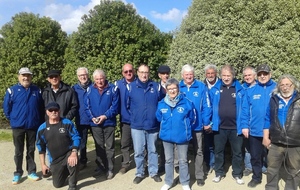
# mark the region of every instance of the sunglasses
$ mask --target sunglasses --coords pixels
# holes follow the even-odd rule
[[[60,77],[57,75],[53,75],[48,77],[51,79]]]
[[[50,109],[47,111],[52,112],[58,112],[60,110],[56,109]]]
[[[134,71],[132,70],[128,70],[124,71],[125,74],[132,73]]]

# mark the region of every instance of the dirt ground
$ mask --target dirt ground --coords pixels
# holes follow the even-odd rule
[[[95,161],[95,154],[94,150],[88,150],[88,156],[89,161],[86,168],[80,171],[78,185],[78,189],[85,190],[123,190],[160,190],[165,181],[157,183],[147,176],[140,184],[133,184],[133,180],[135,176],[134,160],[132,163],[130,171],[123,175],[116,172],[120,170],[121,157],[119,153],[116,154],[115,167],[115,177],[111,180],[106,180],[104,176],[96,178],[92,176],[96,167]],[[11,182],[15,166],[13,158],[14,154],[14,147],[12,142],[0,142],[0,158],[1,162],[0,167],[0,189],[3,190],[28,190],[38,190],[42,189],[45,190],[55,189],[52,185],[51,177],[42,179],[39,181],[32,181],[27,179],[26,166],[25,161],[23,165],[24,173],[20,184],[16,185],[12,185]],[[214,173],[208,175],[205,181],[205,185],[202,187],[197,186],[193,172],[193,162],[190,163],[191,179],[190,184],[193,190],[207,189],[210,190],[241,190],[252,189],[247,187],[247,183],[251,180],[251,175],[243,178],[246,184],[242,185],[237,185],[231,176],[231,168],[230,163],[227,168],[228,170],[225,178],[220,183],[213,183],[212,180]],[[266,177],[264,174],[262,183],[255,188],[257,190],[263,190],[266,181]],[[39,175],[41,175],[40,164],[37,150],[36,155],[37,171]],[[180,183],[171,189],[174,190],[182,190]],[[283,189],[284,182],[280,181],[280,189]],[[67,185],[58,189],[68,189]],[[164,175],[161,175],[162,179],[164,179]]]

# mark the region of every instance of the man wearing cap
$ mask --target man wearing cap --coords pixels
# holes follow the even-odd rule
[[[78,156],[77,152],[80,145],[80,138],[75,126],[72,121],[66,118],[60,118],[60,106],[55,102],[50,102],[45,107],[48,120],[45,122],[38,128],[36,145],[38,149],[40,159],[42,174],[47,175],[51,170],[53,182],[53,186],[56,188],[59,188],[63,186],[65,182],[68,177],[69,186],[68,190],[76,190],[77,180],[79,170],[78,163]],[[45,157],[46,151],[48,151],[50,160],[50,169],[46,164]]]
[[[73,89],[68,85],[61,81],[61,75],[60,77],[61,72],[58,70],[50,70],[48,73],[48,77],[47,79],[49,83],[49,85],[43,90],[42,95],[44,102],[45,107],[48,103],[53,102],[57,102],[60,106],[60,116],[71,120],[75,117],[78,107],[78,101],[75,93]]]
[[[4,114],[9,121],[12,129],[13,140],[15,148],[15,152],[14,159],[16,167],[16,170],[13,177],[12,184],[19,184],[23,174],[22,163],[23,165],[23,155],[25,142],[26,140],[26,160],[28,176],[29,179],[36,181],[40,179],[36,173],[36,164],[34,160],[34,156],[36,135],[37,130],[39,126],[43,121],[43,102],[40,89],[36,86],[32,84],[32,72],[28,68],[24,67],[19,70],[18,81],[20,82],[15,85],[8,88],[5,95],[3,105]]]
[[[119,111],[120,117],[121,140],[122,164],[121,169],[120,168],[119,173],[124,174],[127,172],[130,166],[130,151],[132,144],[131,132],[130,123],[130,113],[128,109],[127,110],[126,94],[127,90],[126,85],[136,80],[135,72],[132,64],[127,63],[123,65],[122,72],[123,78],[115,82],[115,86],[119,89],[120,99],[119,103],[120,103]]]
[[[243,99],[243,105],[242,109],[241,122],[242,132],[245,138],[249,139],[250,154],[251,158],[252,172],[253,172],[252,179],[248,184],[248,187],[253,188],[260,184],[262,179],[262,175],[263,157],[266,157],[265,150],[264,146],[262,145],[263,135],[263,129],[265,122],[265,118],[267,109],[272,93],[276,86],[276,84],[271,78],[271,70],[269,66],[265,64],[257,66],[257,76],[258,80],[257,84],[249,86],[246,90],[246,93]]]

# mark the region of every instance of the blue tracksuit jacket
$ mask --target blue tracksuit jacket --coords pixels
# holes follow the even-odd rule
[[[215,86],[210,89],[210,96],[213,110],[212,117],[212,124],[213,122],[212,129],[214,131],[219,131],[220,118],[219,117],[219,109],[220,93],[220,89],[222,84],[223,86],[223,82],[216,84]],[[242,106],[243,97],[245,93],[244,89],[238,81],[239,80],[234,79],[232,86],[235,86],[236,92],[236,107],[237,105],[236,112],[236,116],[237,122],[236,120],[237,126],[237,133],[238,135],[242,134],[241,122],[241,118]]]

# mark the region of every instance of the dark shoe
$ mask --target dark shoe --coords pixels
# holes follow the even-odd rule
[[[161,165],[158,170],[158,173],[164,173],[165,171],[165,166],[163,165]]]
[[[249,176],[252,172],[252,170],[246,168],[243,172],[243,176]]]
[[[256,181],[252,179],[248,184],[247,186],[250,188],[255,188],[258,184],[262,183],[257,181]]]
[[[178,175],[179,171],[179,166],[176,166],[175,169],[175,171]]]
[[[163,180],[159,177],[161,176],[156,175],[151,178],[156,182],[161,182]]]
[[[106,174],[107,172],[105,170],[98,168],[95,170],[95,174],[94,172],[93,177],[95,177],[95,178]]]
[[[69,187],[68,190],[76,190],[76,187]]]
[[[123,167],[119,170],[120,175],[121,174],[125,174],[128,170],[127,168]]]
[[[134,184],[138,184],[145,178],[141,177],[135,177],[135,179],[133,181]]]
[[[109,180],[113,178],[114,176],[113,172],[112,171],[108,171],[107,174],[107,180]]]
[[[204,179],[197,179],[197,185],[200,186],[204,186],[205,182],[204,183]]]
[[[86,162],[85,164],[80,164],[79,169],[80,170],[82,170],[87,167],[87,166]]]

